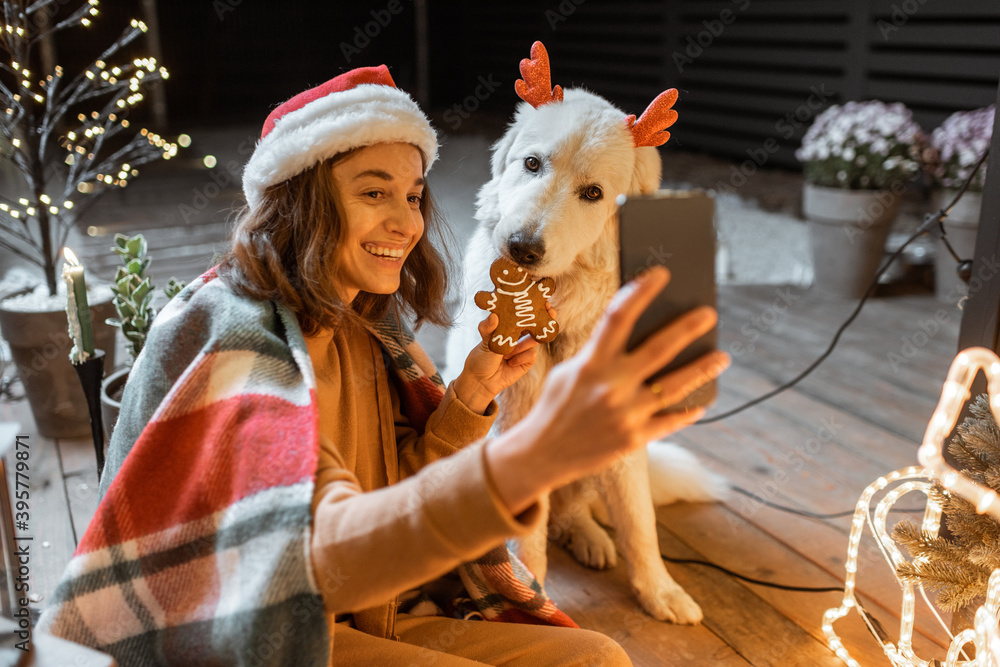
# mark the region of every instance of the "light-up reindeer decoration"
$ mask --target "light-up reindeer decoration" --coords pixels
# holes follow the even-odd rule
[[[963,407],[970,396],[972,383],[980,369],[986,375],[990,406],[995,418],[1000,408],[1000,357],[986,348],[971,348],[959,353],[951,366],[940,399],[929,424],[919,451],[919,461],[926,468],[910,467],[881,477],[864,491],[856,506],[849,541],[844,595],[840,606],[826,611],[823,620],[823,630],[831,649],[850,667],[861,667],[851,656],[834,630],[833,623],[860,606],[856,597],[856,580],[860,543],[865,524],[869,526],[883,554],[895,572],[904,557],[890,536],[886,526],[887,514],[903,495],[915,491],[925,493],[927,501],[921,528],[928,537],[937,537],[940,526],[941,506],[929,495],[934,481],[938,481],[944,488],[974,504],[978,511],[1000,519],[1000,505],[996,492],[977,483],[948,464],[943,457],[944,442],[955,426]],[[945,667],[1000,667],[1000,570],[995,570],[990,577],[985,603],[976,611],[973,629],[964,630],[953,637],[946,658]],[[884,651],[893,664],[902,667],[927,667],[933,663],[915,656],[912,641],[917,589],[944,626],[921,586],[900,579],[903,596],[899,641],[895,644],[880,640]],[[873,518],[870,510],[873,496],[889,489],[877,504]],[[970,642],[975,647],[975,657],[970,659],[963,650]],[[867,615],[859,611],[868,624]]]

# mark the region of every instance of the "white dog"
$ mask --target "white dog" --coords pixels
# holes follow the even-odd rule
[[[535,276],[553,277],[557,284],[550,304],[557,309],[560,333],[554,341],[538,347],[538,359],[528,375],[499,395],[500,411],[495,428],[503,431],[521,419],[536,402],[546,375],[555,364],[572,356],[582,347],[619,286],[616,196],[620,194],[649,193],[659,188],[662,167],[657,148],[677,114],[669,109],[677,91],[663,92],[637,122],[599,96],[580,89],[550,89],[547,54],[537,41],[529,59],[521,62],[522,77],[515,85],[523,101],[502,138],[492,147],[491,178],[478,193],[476,218],[479,223],[465,255],[465,302],[448,342],[446,367],[453,374],[462,368],[467,352],[481,341],[477,326],[485,314],[471,302],[476,290],[493,290],[488,268],[499,255],[507,255]],[[583,563],[599,569],[616,565],[616,545],[597,521],[614,527],[632,585],[644,609],[657,619],[689,624],[701,621],[701,609],[669,575],[660,557],[653,506],[679,500],[712,501],[724,495],[725,483],[699,465],[691,454],[673,445],[654,443],[650,450],[654,471],[652,492],[646,450],[634,453],[601,475],[592,476],[552,493],[548,531]],[[542,583],[546,574],[545,529],[518,544],[519,556]]]

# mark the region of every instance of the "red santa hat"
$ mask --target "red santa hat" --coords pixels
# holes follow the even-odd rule
[[[423,153],[425,174],[437,157],[437,137],[427,118],[410,96],[396,87],[385,64],[377,67],[362,67],[344,73],[321,85],[301,93],[280,105],[267,117],[260,139],[244,170],[243,177],[243,190],[251,210],[258,206],[266,189],[305,171],[317,163],[351,149],[380,143],[403,142],[415,145]]]

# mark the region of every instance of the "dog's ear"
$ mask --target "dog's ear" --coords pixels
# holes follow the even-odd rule
[[[501,175],[505,166],[509,153],[517,133],[511,125],[498,141],[493,144],[491,148],[492,155],[491,160],[491,173],[493,179],[498,179]]]
[[[499,219],[499,184],[508,156],[516,135],[511,126],[505,133],[491,148],[492,153],[491,162],[491,179],[481,187],[477,195],[476,210],[475,216],[477,220],[491,225],[496,223]]]
[[[661,159],[657,148],[652,146],[635,147],[635,162],[630,189],[631,193],[649,194],[659,189],[661,181],[662,167]]]

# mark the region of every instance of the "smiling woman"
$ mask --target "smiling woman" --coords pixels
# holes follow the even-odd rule
[[[424,177],[437,153],[436,135],[422,112],[381,67],[350,71],[281,105],[270,115],[243,175],[247,202],[233,232],[232,247],[220,264],[187,286],[158,316],[130,375],[102,480],[102,500],[38,629],[106,650],[122,664],[309,666],[334,664],[563,666],[631,664],[620,646],[605,636],[579,628],[549,600],[534,576],[508,553],[505,540],[540,528],[539,500],[548,490],[605,467],[623,453],[701,416],[700,412],[655,418],[662,401],[641,382],[671,357],[672,346],[639,348],[625,359],[626,334],[666,277],[662,271],[623,295],[585,353],[551,372],[544,401],[516,428],[497,438],[486,437],[497,416],[496,395],[526,375],[536,361],[538,343],[527,337],[499,355],[485,345],[499,323],[494,314],[479,324],[483,341],[470,350],[461,374],[447,386],[414,338],[407,321],[444,323],[445,264],[426,236],[436,223]],[[681,348],[713,325],[714,317],[701,313],[665,332]],[[406,613],[427,593],[450,617]],[[686,372],[713,378],[721,369],[718,358],[687,366]],[[680,374],[663,392],[684,394],[692,379]],[[457,571],[459,582],[441,577]]]
[[[396,142],[351,149],[330,157],[281,183],[265,188],[256,207],[244,209],[234,231],[231,248],[220,263],[219,272],[238,292],[257,299],[282,301],[296,314],[306,335],[331,327],[343,318],[356,322],[381,318],[388,310],[406,306],[415,315],[417,324],[426,321],[447,327],[450,322],[443,304],[447,283],[444,260],[424,233],[441,224],[423,177],[425,157],[414,145]],[[404,261],[373,257],[372,250],[384,257],[403,253]]]

